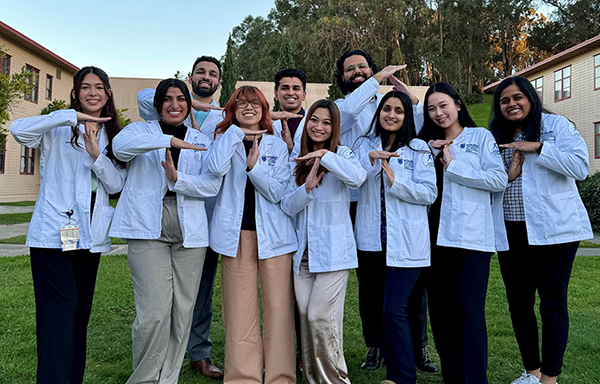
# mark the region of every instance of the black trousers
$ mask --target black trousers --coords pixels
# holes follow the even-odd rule
[[[427,278],[427,285],[431,325],[436,348],[440,358],[444,384],[487,384],[487,357],[488,347],[485,314],[485,302],[488,283],[491,253],[455,248],[436,246],[432,246],[432,259]]]
[[[529,245],[525,222],[506,222],[506,227],[510,251],[499,252],[499,262],[508,300],[512,323],[525,370],[535,370],[539,368],[545,376],[558,376],[561,372],[568,338],[569,320],[567,305],[567,292],[574,260],[579,242],[540,246]],[[540,299],[539,310],[542,322],[542,351],[540,360],[538,333],[538,324],[534,308],[537,292]]]
[[[407,310],[412,339],[415,363],[419,363],[423,355],[423,349],[428,345],[427,328],[427,305],[426,282],[426,275],[429,268],[421,268],[421,271],[415,284],[408,300],[408,305]]]
[[[358,250],[358,266],[357,273],[359,285],[359,311],[362,324],[363,336],[367,347],[381,348],[384,346],[383,339],[383,308],[385,288],[385,281],[387,268],[385,252],[370,252]]]
[[[30,248],[30,256],[36,308],[37,363],[37,384],[82,384],[86,358],[86,344],[87,328],[91,311],[100,254],[82,250],[63,252],[59,249]]]
[[[410,296],[421,272],[422,268],[404,268],[388,267],[387,271],[384,301],[384,320],[385,340],[384,355],[386,363],[386,378],[398,384],[415,384],[417,379],[413,353],[413,343],[407,309]]]

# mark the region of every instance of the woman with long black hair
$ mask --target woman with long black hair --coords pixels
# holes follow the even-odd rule
[[[125,180],[125,166],[113,154],[111,142],[120,129],[112,92],[107,74],[99,68],[88,66],[81,69],[74,75],[70,109],[55,111],[48,115],[25,118],[14,121],[9,129],[19,144],[40,150],[40,189],[28,231],[26,243],[29,247],[36,305],[36,327],[38,366],[37,371],[37,383],[82,383],[85,368],[87,327],[91,311],[100,253],[110,251],[108,232],[114,209],[109,206],[108,195],[120,191]]]
[[[429,214],[430,233],[432,246],[430,267],[427,284],[431,324],[437,351],[440,357],[443,377],[446,384],[487,384],[487,337],[485,315],[485,304],[491,256],[496,250],[494,214],[500,203],[499,199],[492,199],[492,192],[502,192],[507,186],[507,177],[495,139],[487,129],[478,127],[472,120],[462,99],[456,89],[445,83],[436,83],[429,88],[425,97],[424,127],[418,136],[428,142],[436,155],[435,166],[437,179],[438,197],[431,207]]]
[[[404,93],[390,90],[382,99],[373,118],[370,129],[365,137],[359,138],[355,146],[361,164],[367,172],[367,179],[360,189],[360,196],[357,208],[355,231],[358,253],[386,272],[376,283],[380,286],[383,312],[383,352],[386,363],[388,380],[398,384],[416,383],[416,371],[407,312],[408,299],[423,268],[430,266],[430,245],[427,214],[428,205],[432,204],[437,195],[436,180],[432,155],[426,143],[416,138],[411,99]],[[380,299],[374,296],[372,300]]]
[[[561,370],[568,337],[569,321],[567,306],[567,291],[575,255],[580,241],[593,237],[588,215],[577,190],[575,180],[583,180],[589,173],[589,158],[585,141],[574,125],[565,117],[548,113],[543,109],[541,100],[529,80],[521,77],[511,77],[503,81],[496,89],[489,129],[497,138],[508,175],[509,183],[503,198],[503,211],[496,229],[499,236],[508,242],[498,254],[513,326],[525,371],[513,384],[535,383],[554,384]],[[540,299],[540,313],[542,321],[541,360],[538,336],[538,324],[534,308],[537,292]]]

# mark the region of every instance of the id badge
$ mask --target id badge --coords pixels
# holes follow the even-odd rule
[[[79,225],[67,225],[61,227],[60,230],[61,245],[62,251],[66,251],[77,250],[79,243]]]

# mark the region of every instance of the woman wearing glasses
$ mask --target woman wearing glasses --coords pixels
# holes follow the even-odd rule
[[[224,177],[222,187],[218,195],[210,227],[210,246],[222,256],[222,294],[223,318],[226,335],[224,383],[296,383],[295,365],[292,275],[292,253],[297,250],[297,242],[291,218],[280,209],[280,201],[286,189],[290,176],[287,145],[274,135],[267,100],[257,87],[243,86],[235,91],[225,107],[225,118],[215,129],[216,137],[207,166],[213,174]],[[259,277],[261,283],[263,318],[263,337],[261,338],[258,286]]]

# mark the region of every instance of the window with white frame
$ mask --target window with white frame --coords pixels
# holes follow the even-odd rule
[[[596,159],[600,158],[600,122],[596,122],[595,124],[594,122],[594,134],[595,152],[595,157]]]
[[[35,174],[34,173],[35,149],[23,146],[21,148],[21,152],[20,173],[22,174],[31,175]]]
[[[568,66],[554,72],[554,81],[555,85],[554,90],[554,101],[559,101],[567,99],[571,97],[571,85],[570,87],[571,79],[571,66]]]
[[[537,92],[540,99],[543,99],[542,94],[543,96],[543,77],[540,77],[533,80],[531,80],[531,84]]]
[[[594,89],[599,91],[600,87],[600,54],[599,54],[595,56],[594,57]]]

